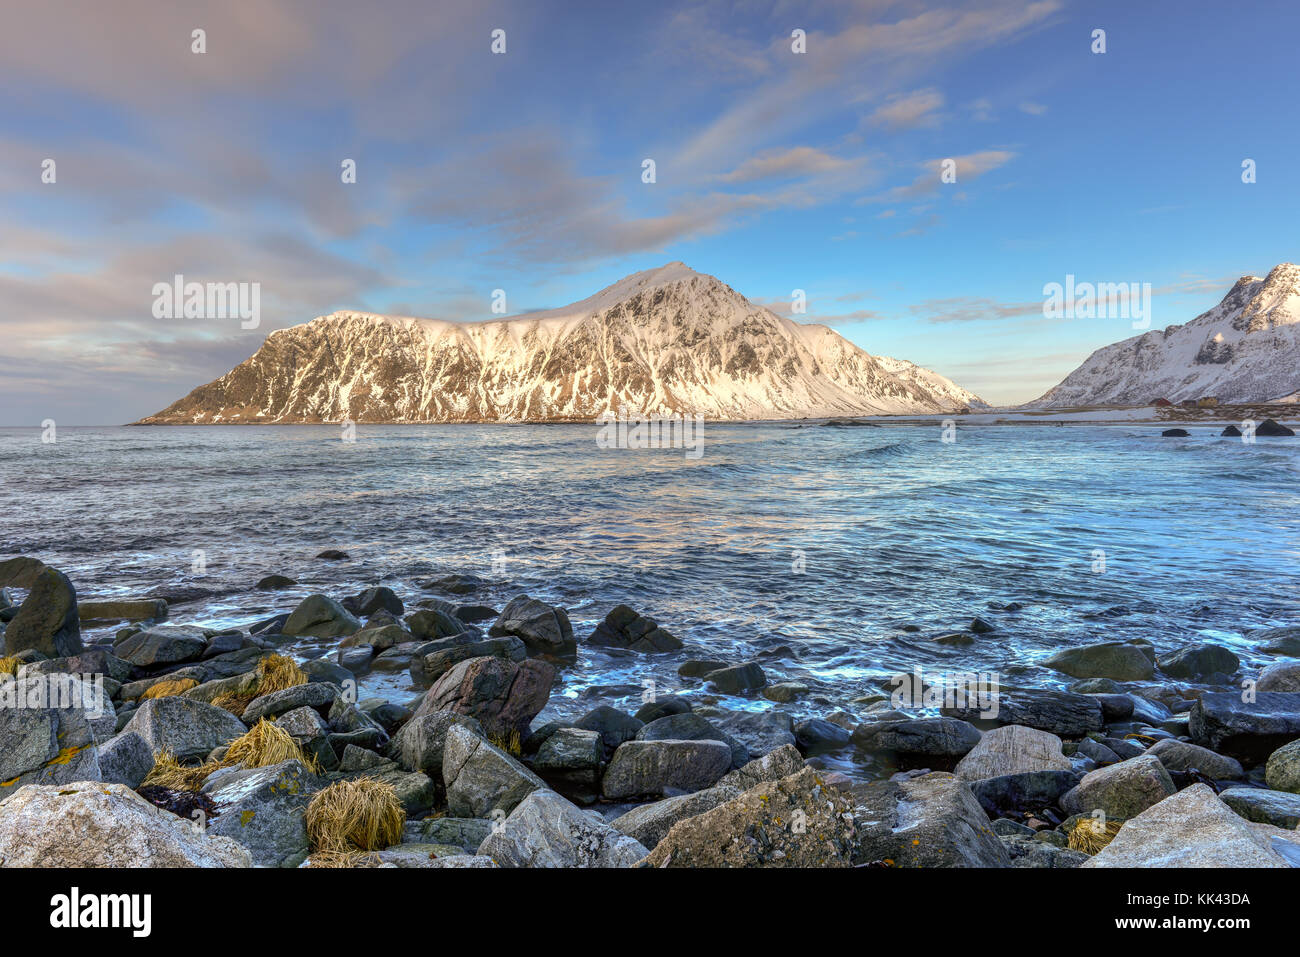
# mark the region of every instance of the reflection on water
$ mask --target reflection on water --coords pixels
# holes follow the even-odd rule
[[[619,684],[628,703],[645,679],[671,691],[682,656],[743,659],[787,647],[763,659],[771,681],[796,678],[814,691],[791,709],[819,712],[879,688],[881,677],[915,668],[1018,671],[1063,645],[1141,635],[1162,649],[1203,637],[1232,643],[1255,664],[1240,636],[1246,629],[1296,622],[1300,444],[1283,438],[1246,445],[1202,431],[1182,440],[1160,439],[1154,426],[962,428],[955,444],[943,444],[938,427],[837,428],[707,424],[703,457],[692,460],[681,451],[600,449],[595,426],[360,426],[355,444],[343,443],[334,427],[61,428],[57,445],[42,445],[38,429],[0,429],[0,554],[35,554],[70,573],[82,597],[130,596],[163,586],[198,585],[220,594],[176,609],[172,619],[211,625],[241,624],[291,608],[297,598],[317,589],[341,597],[382,579],[410,602],[423,596],[413,580],[456,571],[492,580],[487,591],[466,599],[498,606],[521,591],[568,607],[580,639],[617,602],[654,617],[689,643],[685,655],[647,658],[586,651],[556,697],[576,710],[617,697],[591,688]],[[965,626],[977,612],[1000,629],[965,646],[935,644],[933,637]],[[273,571],[298,579],[301,587],[278,595],[248,590]],[[413,692],[403,675],[369,682],[402,701]],[[346,549],[354,560],[332,565],[312,558],[328,547]],[[205,575],[190,574],[195,550],[206,558]],[[492,554],[504,553],[504,575],[493,575]],[[1041,671],[1030,680],[1050,684],[1057,676]],[[1015,613],[990,606],[1021,602]]]

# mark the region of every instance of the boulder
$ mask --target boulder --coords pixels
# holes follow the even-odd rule
[[[272,574],[262,578],[256,583],[255,588],[259,590],[281,590],[294,586],[298,583],[292,579],[282,575],[276,574]]]
[[[196,661],[202,657],[208,646],[208,640],[203,630],[194,626],[180,625],[158,625],[137,632],[114,644],[113,654],[139,668],[150,669],[185,662]]]
[[[342,606],[353,615],[368,617],[382,610],[399,617],[405,612],[403,603],[393,590],[384,586],[377,586],[366,589],[342,602]]]
[[[752,661],[727,667],[709,673],[704,676],[707,683],[723,694],[740,695],[763,688],[766,683],[766,676],[761,666],[756,662]]]
[[[436,643],[438,647],[431,649],[429,644],[420,646],[413,658],[410,667],[410,672],[413,682],[418,686],[428,686],[434,683],[459,662],[477,657],[494,656],[518,663],[527,659],[527,649],[521,640],[512,635],[475,641],[459,642],[454,638],[444,639]]]
[[[1176,788],[1168,772],[1158,758],[1150,755],[1144,755],[1089,772],[1078,784],[1061,798],[1060,807],[1071,814],[1089,814],[1099,808],[1109,818],[1129,819],[1175,793]]]
[[[684,791],[697,791],[715,784],[732,766],[732,748],[721,741],[635,740],[619,745],[606,769],[602,782],[602,792],[606,798],[615,800],[638,796],[674,794]]]
[[[647,849],[632,838],[588,815],[553,791],[542,789],[530,793],[483,842],[478,851],[479,857],[488,857],[500,867],[599,867],[631,867],[647,855]]]
[[[1196,784],[1163,800],[1124,823],[1112,841],[1082,866],[1090,868],[1117,867],[1201,868],[1288,867],[1287,861],[1273,849],[1272,842],[1260,825],[1252,825],[1239,816],[1205,784]]]
[[[1197,643],[1179,649],[1158,659],[1158,664],[1164,673],[1173,677],[1191,680],[1207,677],[1215,674],[1234,675],[1240,665],[1240,660],[1236,654],[1222,647],[1207,643]]]
[[[779,711],[748,712],[744,711],[721,711],[710,716],[711,722],[747,748],[751,757],[764,755],[788,745],[796,745],[796,740],[793,731],[793,721],[789,715]]]
[[[732,768],[739,768],[749,761],[749,753],[747,747],[712,724],[705,718],[691,711],[657,718],[641,727],[636,733],[635,740],[709,740],[725,742],[732,751]]]
[[[78,610],[80,621],[129,621],[162,620],[168,616],[168,605],[164,599],[143,599],[141,600],[87,601],[79,602]]]
[[[792,728],[798,749],[805,754],[825,752],[842,748],[850,742],[852,734],[850,730],[825,719],[809,718],[795,723]]]
[[[1292,830],[1300,826],[1300,794],[1270,790],[1262,788],[1240,786],[1227,789],[1219,794],[1219,798],[1235,812],[1247,820]]]
[[[1286,692],[1291,693],[1300,692],[1300,662],[1277,662],[1261,670],[1256,685],[1257,692]]]
[[[1071,770],[1071,761],[1062,753],[1062,740],[1049,732],[1017,725],[1007,725],[987,732],[971,750],[957,764],[954,772],[960,779],[973,780],[1040,771]]]
[[[991,719],[1000,725],[1019,725],[1046,731],[1064,737],[1081,737],[1091,731],[1100,731],[1104,726],[1101,704],[1092,696],[1047,690],[1004,690],[999,691],[996,718],[984,719],[978,706],[943,707],[940,712],[946,716],[958,717],[975,723]]]
[[[897,756],[904,761],[918,760],[924,763],[944,765],[949,768],[980,743],[981,734],[974,726],[965,721],[950,717],[939,717],[861,724],[852,734],[853,743],[862,749],[873,753],[882,752]]]
[[[1269,787],[1276,791],[1300,793],[1300,738],[1272,752],[1266,763],[1266,780]]]
[[[1146,753],[1158,758],[1168,771],[1182,771],[1197,770],[1214,780],[1234,780],[1243,778],[1245,774],[1240,762],[1232,758],[1223,756],[1203,747],[1174,739],[1164,739],[1157,742]]]
[[[412,635],[421,640],[430,641],[458,636],[467,632],[466,624],[447,611],[441,609],[433,608],[414,612],[406,617],[405,622]]]
[[[135,732],[124,732],[115,736],[99,746],[98,758],[100,770],[100,780],[109,783],[118,783],[130,788],[138,788],[155,764],[154,756],[145,740]]]
[[[1290,428],[1280,424],[1271,418],[1269,418],[1257,426],[1255,432],[1256,436],[1275,437],[1287,437],[1294,436],[1295,432]]]
[[[288,687],[256,697],[246,707],[243,713],[243,721],[251,727],[263,718],[273,720],[294,710],[305,707],[311,708],[327,715],[341,696],[341,688],[326,682],[310,683]]]
[[[248,849],[254,866],[277,867],[298,867],[310,853],[304,814],[312,796],[325,786],[325,781],[313,774],[298,760],[290,760],[270,766],[253,769],[232,769],[210,775],[202,789],[215,803],[219,814],[207,822],[209,834],[230,838]]]
[[[43,674],[102,675],[120,683],[129,680],[133,667],[131,663],[120,658],[107,649],[99,647],[92,647],[75,656],[47,659],[29,662],[20,668],[20,676],[25,677]]]
[[[658,625],[654,619],[642,616],[626,605],[620,604],[613,609],[595,629],[586,642],[591,645],[615,647],[643,653],[651,653],[673,651],[683,648],[683,643],[669,632]]]
[[[474,818],[432,817],[417,821],[407,821],[404,827],[403,842],[432,843],[460,847],[473,854],[492,831],[493,823],[490,819]]]
[[[79,782],[70,784],[25,787],[0,805],[0,859],[9,867],[116,868],[149,867],[249,867],[251,862],[249,851],[227,838],[205,833],[201,827],[154,806],[121,783]]]
[[[1249,636],[1251,640],[1259,645],[1259,650],[1264,653],[1289,657],[1300,657],[1300,626],[1286,626],[1252,632]]]
[[[419,583],[420,587],[448,594],[461,595],[472,593],[485,586],[487,582],[476,576],[469,574],[452,574],[435,579],[426,580]]]
[[[530,722],[548,702],[555,677],[555,667],[535,658],[518,663],[497,657],[485,656],[459,662],[440,678],[424,696],[415,712],[415,718],[439,711],[450,711],[474,717],[489,735],[507,736],[515,732],[526,736]]]
[[[622,743],[635,739],[644,722],[610,706],[602,705],[582,716],[573,726],[579,729],[596,731],[601,735],[605,750],[606,761]]]
[[[323,638],[347,636],[361,630],[361,623],[338,602],[322,594],[313,594],[302,600],[282,627],[282,634],[298,637],[303,636]]]
[[[1265,760],[1275,749],[1300,737],[1300,693],[1259,692],[1247,703],[1240,692],[1217,692],[1203,695],[1194,703],[1189,716],[1189,734],[1194,742],[1218,753],[1234,757],[1249,765]]]
[[[951,774],[939,772],[852,787],[853,816],[859,825],[853,862],[898,867],[1003,867],[1011,863],[1007,851],[990,826],[989,819],[967,784]]]
[[[47,567],[39,559],[23,556],[0,562],[0,588],[16,587],[22,589],[29,589],[33,588],[38,575]]]
[[[116,719],[112,704],[95,684],[72,675],[56,674],[14,678],[0,675],[0,779],[8,788],[85,779],[97,780],[101,777],[95,744],[106,741],[115,733]]]
[[[560,793],[582,803],[592,803],[599,797],[601,770],[604,761],[604,748],[601,736],[598,732],[572,728],[560,728],[546,738],[538,750],[531,764],[535,771]]]
[[[142,701],[123,731],[137,733],[155,755],[166,750],[182,762],[206,758],[213,749],[226,745],[246,732],[247,728],[240,719],[223,709],[189,698],[174,696]]]
[[[539,777],[512,757],[460,724],[452,724],[446,732],[442,770],[449,814],[459,817],[487,817],[495,811],[511,812],[531,791],[547,787]]]
[[[1045,666],[1076,678],[1107,678],[1117,681],[1134,681],[1150,679],[1154,673],[1154,665],[1148,656],[1136,645],[1115,641],[1063,649],[1041,663]]]
[[[565,610],[522,594],[507,603],[500,616],[490,629],[490,636],[512,635],[521,639],[532,654],[547,654],[559,657],[573,657],[576,653],[576,644],[569,619]]]
[[[5,656],[12,656],[29,649],[35,650],[47,658],[67,657],[79,654],[83,649],[81,638],[76,592],[68,578],[60,572],[44,565],[32,578],[29,592],[15,616],[8,623],[3,633]]]
[[[706,812],[678,821],[645,859],[649,867],[851,867],[855,848],[852,804],[846,795],[829,787],[815,770],[807,768],[775,782],[763,783]]]
[[[1054,769],[1021,772],[969,781],[972,793],[990,818],[1036,816],[1048,808],[1058,806],[1063,796],[1078,784],[1084,775],[1083,771]]]
[[[389,753],[405,770],[424,772],[441,784],[443,777],[443,761],[447,734],[452,726],[458,725],[481,737],[483,730],[477,719],[450,711],[438,711],[414,717],[397,732],[389,746]]]

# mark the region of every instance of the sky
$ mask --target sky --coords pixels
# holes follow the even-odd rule
[[[628,274],[678,259],[786,316],[829,325],[868,352],[915,360],[998,405],[1029,401],[1057,383],[1096,348],[1135,334],[1129,318],[1045,318],[1044,285],[1077,281],[1151,284],[1153,329],[1187,321],[1219,301],[1236,278],[1300,258],[1300,197],[1293,160],[1300,152],[1294,48],[1300,5],[1288,2],[1169,2],[782,0],[691,3],[275,0],[47,1],[7,9],[0,52],[0,425],[113,425],[155,412],[253,354],[269,331],[343,309],[471,321],[489,319],[498,288],[511,315],[575,302]],[[188,281],[258,283],[261,311],[256,329],[234,318],[156,318],[154,285],[179,274]],[[805,292],[806,313],[793,312],[793,290]],[[957,181],[942,182],[943,161],[952,159]],[[1255,182],[1242,182],[1245,160],[1254,160]]]

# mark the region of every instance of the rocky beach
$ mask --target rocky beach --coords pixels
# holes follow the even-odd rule
[[[490,584],[470,574],[441,575],[404,594],[378,583],[355,592],[326,589],[284,603],[280,613],[222,629],[191,624],[162,597],[78,601],[76,583],[35,556],[0,561],[4,655],[0,665],[0,858],[6,866],[143,867],[1300,867],[1300,624],[1248,632],[1251,666],[1227,644],[1126,638],[1064,647],[1041,664],[1062,683],[1034,686],[1008,666],[993,673],[899,673],[831,706],[798,680],[780,680],[785,649],[747,659],[711,657],[653,609],[616,604],[592,627],[575,629],[566,609],[522,593],[489,605]],[[586,691],[557,710],[552,694],[595,648],[627,661],[627,674],[674,672],[677,680]],[[996,636],[1013,607],[975,609],[968,623],[935,639],[957,648]],[[412,694],[378,696],[373,678],[384,674],[408,677]],[[288,575],[271,575],[246,587],[274,597],[296,583]],[[349,557],[336,549],[313,560],[326,570]]]

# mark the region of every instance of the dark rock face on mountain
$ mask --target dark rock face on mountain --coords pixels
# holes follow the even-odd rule
[[[981,400],[941,376],[905,361],[870,355],[824,326],[795,323],[755,304],[720,281],[675,263],[628,277],[585,300],[560,309],[483,323],[462,323],[340,312],[270,334],[256,354],[222,377],[198,389],[141,424],[210,424],[219,423],[587,421],[625,407],[630,415],[702,415],[711,421],[957,411]]]

